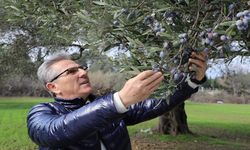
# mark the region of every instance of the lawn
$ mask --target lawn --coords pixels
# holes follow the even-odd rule
[[[51,99],[35,98],[0,98],[0,149],[3,150],[26,150],[37,149],[37,146],[31,142],[32,141],[28,138],[26,124],[26,117],[29,110],[32,106],[40,102],[44,101],[48,101]]]
[[[185,109],[188,117],[188,122],[190,129],[195,135],[184,135],[173,137],[174,136],[161,135],[150,132],[140,132],[143,131],[151,131],[148,129],[153,129],[157,127],[158,119],[151,120],[134,126],[129,127],[131,137],[135,137],[135,140],[141,139],[149,148],[150,144],[149,143],[159,142],[163,145],[163,149],[186,150],[186,149],[191,150],[195,149],[212,150],[250,150],[250,105],[230,104],[215,104],[195,103],[187,101]],[[171,147],[164,147],[167,143]],[[147,149],[146,147],[141,149]]]
[[[173,145],[174,149],[187,149],[186,146],[192,147],[203,146],[203,150],[205,150],[204,146],[207,147],[220,150],[228,149],[233,148],[231,149],[245,150],[250,149],[250,105],[224,104],[203,104],[190,102],[186,102],[186,109],[190,128],[195,134],[195,136],[185,135],[175,137],[156,134],[151,134],[150,132],[142,133],[141,130],[146,131],[147,129],[151,129],[157,126],[158,119],[151,120],[134,126],[129,127],[129,132],[132,138],[132,142],[143,139],[145,141],[152,143],[159,143]],[[37,149],[36,145],[32,143],[27,134],[26,121],[26,116],[30,108],[37,103],[45,101],[51,101],[51,99],[37,98],[0,98],[0,150],[24,150]]]

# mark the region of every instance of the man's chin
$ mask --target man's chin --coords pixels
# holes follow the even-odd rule
[[[94,90],[90,87],[88,88],[86,88],[81,92],[85,94],[83,95],[88,95],[92,93],[93,91]]]
[[[83,93],[82,91],[82,95],[81,93],[79,97],[81,97],[85,99],[86,98],[93,92],[91,91],[84,91]]]

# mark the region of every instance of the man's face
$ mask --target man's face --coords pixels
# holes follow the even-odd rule
[[[63,72],[67,69],[74,67],[79,67],[80,65],[75,62],[71,60],[62,60],[50,66],[58,72],[58,74],[65,72],[58,77],[58,78],[51,82],[49,84],[53,84],[54,87],[51,91],[55,93],[56,95],[56,97],[67,99],[72,99],[80,97],[86,98],[92,91],[92,88],[87,74],[87,70],[84,70],[80,68],[78,69],[75,68],[75,71],[69,71]],[[47,86],[48,87],[48,83]]]

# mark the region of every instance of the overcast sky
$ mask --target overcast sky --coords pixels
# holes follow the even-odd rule
[[[238,56],[233,59],[231,63],[225,63],[223,59],[209,60],[208,63],[209,67],[206,73],[207,77],[210,78],[215,78],[223,75],[223,71],[225,71],[225,68],[228,67],[229,67],[229,69],[234,71],[237,72],[241,72],[250,73],[250,57],[240,57]],[[117,48],[113,48],[107,52],[107,55],[111,57],[119,56],[119,53],[123,53],[125,51],[118,51]],[[129,55],[128,51],[127,50],[127,55]]]
[[[213,60],[214,61],[210,60],[209,63],[209,67],[206,73],[209,79],[210,78],[215,78],[222,75],[224,70],[225,70],[226,66],[228,66],[230,70],[233,70],[237,72],[246,72],[250,73],[250,58],[249,56],[247,57],[238,57],[234,58],[234,60],[230,63],[224,63],[224,61],[223,59]],[[11,32],[3,34],[0,35],[0,43],[12,43],[16,36],[16,35],[21,34],[25,34],[24,32],[18,31],[15,31]],[[119,52],[121,52],[121,51],[118,51],[117,48],[113,48],[107,52],[107,55],[112,57],[118,55],[119,57]],[[36,56],[35,51],[37,51],[38,50],[33,50],[34,53],[29,56],[33,57]],[[129,55],[129,53],[127,50],[126,54]],[[73,53],[74,49],[74,47],[72,50]],[[45,49],[42,50],[46,51]],[[123,53],[124,53],[124,51],[122,52]]]
[[[250,73],[250,57],[243,57],[237,56],[239,57],[235,57],[231,63],[225,63],[223,59],[219,59],[214,61],[211,61],[210,59],[209,64],[210,67],[209,67],[206,73],[209,79],[210,78],[214,78],[218,76],[221,76],[225,70],[226,67],[230,67],[228,68],[233,71],[238,72]]]

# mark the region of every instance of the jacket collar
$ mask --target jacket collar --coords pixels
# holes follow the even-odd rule
[[[81,98],[69,99],[55,98],[54,98],[56,102],[60,103],[62,105],[66,108],[73,109],[77,109],[84,105],[85,105],[86,101],[85,99]]]
[[[73,109],[77,109],[81,107],[94,100],[95,98],[95,96],[91,94],[92,95],[89,95],[86,99],[80,98],[68,99],[56,98],[56,97],[54,98],[56,102],[57,102],[64,106],[65,108],[73,110]]]

